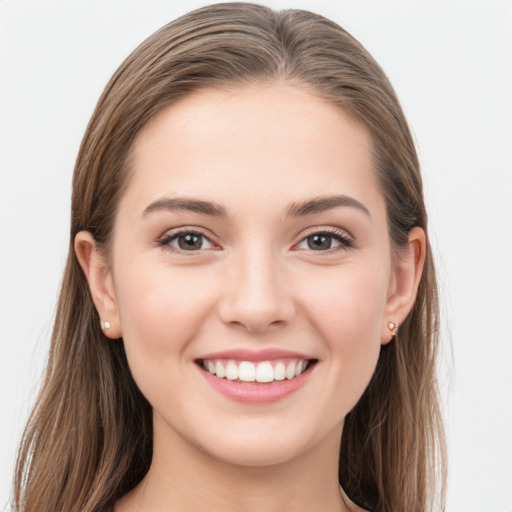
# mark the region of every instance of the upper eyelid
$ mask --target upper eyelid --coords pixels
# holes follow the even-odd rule
[[[331,226],[317,226],[306,229],[300,233],[299,237],[299,241],[301,241],[309,236],[316,234],[320,234],[325,233],[325,234],[342,236],[354,242],[354,236],[350,232],[345,229],[337,227]]]
[[[157,241],[160,241],[175,237],[184,234],[193,233],[204,237],[213,243],[217,243],[218,237],[209,231],[199,227],[195,226],[180,226],[182,227],[173,228],[166,230],[162,235],[157,238]]]

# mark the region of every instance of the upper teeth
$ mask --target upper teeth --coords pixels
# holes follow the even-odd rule
[[[268,383],[274,381],[281,381],[285,379],[291,379],[303,373],[307,365],[307,360],[297,359],[274,361],[264,361],[257,363],[247,361],[223,360],[215,359],[213,360],[203,360],[203,367],[210,373],[220,378],[225,378],[229,380],[237,380],[249,382],[253,382]]]

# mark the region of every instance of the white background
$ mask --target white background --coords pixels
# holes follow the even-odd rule
[[[512,0],[411,1],[407,0],[270,1],[261,2],[275,8],[295,7],[309,9],[332,18],[359,39],[382,65],[397,90],[417,142],[423,169],[431,226],[441,281],[444,313],[443,338],[446,346],[441,367],[444,403],[449,439],[450,473],[447,512],[512,512],[512,176]],[[101,91],[114,70],[135,46],[163,24],[205,2],[175,2],[168,0],[0,0],[0,491],[0,510],[7,510],[16,445],[39,384],[48,346],[55,304],[68,242],[70,184],[74,160],[87,122]]]

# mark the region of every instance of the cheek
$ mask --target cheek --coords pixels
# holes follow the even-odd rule
[[[354,406],[368,384],[374,371],[379,356],[381,344],[381,327],[385,309],[388,286],[388,274],[382,271],[372,271],[372,266],[354,267],[336,270],[319,281],[313,294],[310,287],[307,303],[303,308],[308,311],[309,322],[320,335],[324,343],[325,357],[330,363],[331,373],[330,378],[334,389],[343,389],[344,408],[349,410]]]
[[[152,265],[143,263],[119,266],[119,275],[123,277],[116,288],[116,292],[124,342],[127,355],[134,377],[145,375],[158,376],[158,372],[162,372],[162,379],[170,371],[177,370],[186,359],[188,342],[195,337],[211,307],[211,299],[208,294],[208,289],[195,273],[186,271],[173,269],[157,264]]]
[[[309,312],[311,321],[319,330],[325,333],[330,345],[334,348],[339,344],[335,340],[343,341],[353,348],[372,339],[380,344],[380,336],[381,324],[385,309],[388,291],[389,273],[384,272],[381,264],[380,269],[367,265],[348,265],[342,268],[334,268],[315,276],[315,287],[307,285],[313,281],[307,278],[301,294],[304,298],[305,309]]]

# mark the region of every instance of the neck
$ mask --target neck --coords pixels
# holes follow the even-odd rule
[[[234,464],[215,458],[187,442],[175,432],[164,428],[155,418],[154,453],[150,470],[141,484],[116,504],[115,512],[169,511],[182,512],[193,510],[197,512],[210,512],[211,510],[257,512],[264,510],[268,512],[327,510],[334,512],[347,512],[352,510],[340,493],[338,481],[338,458],[342,427],[337,428],[319,444],[303,452],[292,460],[270,465],[249,466]]]

